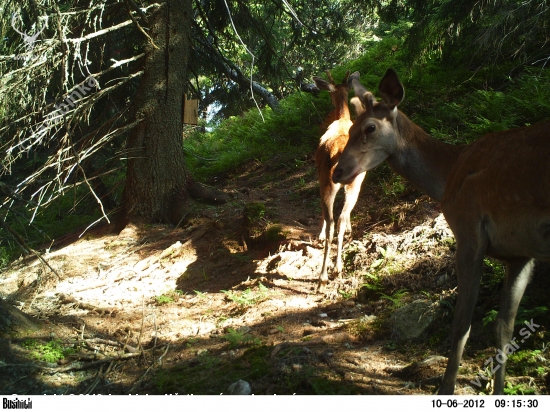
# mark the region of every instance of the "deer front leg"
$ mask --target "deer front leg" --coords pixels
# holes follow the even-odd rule
[[[458,295],[453,317],[452,330],[452,339],[449,358],[446,369],[438,394],[443,395],[450,395],[454,393],[455,385],[459,367],[465,345],[469,335],[472,317],[478,295],[482,269],[485,248],[481,246],[471,239],[462,240],[457,237],[456,261],[457,265],[458,289]]]
[[[336,273],[341,273],[343,268],[342,255],[343,240],[345,232],[348,232],[351,236],[351,213],[358,199],[360,192],[362,183],[366,175],[366,171],[357,176],[353,182],[345,186],[345,202],[339,218],[338,231],[337,258],[336,256]]]
[[[321,185],[321,201],[324,220],[323,229],[324,227],[325,240],[323,261],[322,268],[319,280],[318,290],[322,291],[324,287],[328,282],[328,263],[330,256],[331,245],[334,234],[334,227],[333,206],[335,197],[340,185],[330,184],[325,185]]]

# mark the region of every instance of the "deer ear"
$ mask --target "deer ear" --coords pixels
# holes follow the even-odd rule
[[[363,101],[364,94],[368,92],[367,91],[365,87],[359,82],[357,78],[350,76],[350,80],[354,90],[356,96]]]
[[[357,79],[353,79],[352,83],[356,97],[352,99],[352,104],[354,104],[358,114],[359,114],[366,110],[372,112],[374,105],[375,100],[373,94],[366,89]],[[354,99],[359,99],[362,106],[361,112],[359,111]]]
[[[354,108],[357,115],[358,116],[362,114],[365,110],[364,106],[362,104],[361,100],[356,96],[352,98],[351,98],[350,102],[351,104]]]
[[[362,99],[363,105],[368,112],[372,114],[374,110],[374,104],[376,100],[376,99],[372,93],[368,91],[367,90],[364,94]]]
[[[396,107],[404,98],[404,90],[403,86],[398,77],[396,72],[390,68],[382,79],[379,85],[379,92],[384,102],[392,108]]]
[[[353,80],[358,81],[359,81],[360,77],[360,73],[357,71],[348,76],[347,83],[348,88],[352,88],[353,86]]]
[[[335,85],[333,85],[327,81],[319,77],[314,76],[313,79],[317,87],[322,90],[326,90],[330,92],[334,92],[336,90],[334,86]]]

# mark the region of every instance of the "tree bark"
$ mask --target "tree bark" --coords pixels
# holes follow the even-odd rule
[[[0,298],[0,337],[8,336],[13,333],[14,334],[29,332],[39,329],[40,327],[38,322],[18,309],[6,302],[4,299]]]
[[[127,146],[128,155],[127,174],[123,198],[126,222],[177,222],[183,212],[179,210],[187,196],[186,188],[190,178],[186,169],[182,144],[182,112],[187,73],[192,17],[192,0],[166,0],[154,16],[149,33],[157,48],[147,40],[145,70],[137,96],[137,106],[136,117],[143,120],[134,129],[128,139]]]

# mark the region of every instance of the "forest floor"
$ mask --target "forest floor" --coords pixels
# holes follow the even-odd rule
[[[454,240],[436,204],[395,178],[387,168],[367,178],[358,204],[352,214],[353,236],[344,243],[344,275],[332,278],[323,294],[316,291],[322,258],[322,245],[316,240],[320,230],[320,210],[317,177],[313,159],[273,159],[263,164],[253,162],[230,176],[220,176],[213,185],[227,193],[231,200],[220,206],[196,205],[191,219],[180,227],[161,225],[128,227],[116,235],[100,229],[60,240],[44,257],[60,278],[33,257],[22,258],[0,273],[0,295],[37,321],[36,329],[3,336],[0,340],[1,394],[129,394],[216,394],[236,391],[228,387],[239,380],[247,381],[253,394],[432,394],[437,390],[446,362],[456,285],[453,257]],[[457,381],[457,394],[473,394],[490,391],[486,378],[479,387],[472,383],[488,358],[494,355],[492,326],[483,326],[483,317],[499,303],[499,286],[484,282],[470,337]],[[426,331],[413,340],[400,337],[393,314],[419,300],[437,306],[437,315]],[[544,376],[523,376],[522,372],[510,374],[507,381],[537,393],[549,393]],[[538,362],[548,368],[542,350]],[[337,199],[336,212],[342,208],[342,198]]]

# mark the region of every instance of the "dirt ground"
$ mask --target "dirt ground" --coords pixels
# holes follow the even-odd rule
[[[231,392],[230,385],[242,379],[254,394],[434,394],[445,366],[449,342],[451,309],[444,311],[430,332],[413,341],[400,341],[392,327],[391,315],[398,306],[421,298],[452,303],[456,292],[452,238],[436,204],[399,181],[386,169],[367,179],[352,218],[354,232],[344,249],[345,268],[343,276],[331,280],[324,294],[315,292],[322,258],[322,245],[317,240],[320,228],[320,209],[315,167],[312,157],[282,162],[278,158],[264,164],[253,163],[231,176],[219,176],[214,185],[229,194],[231,201],[221,206],[196,205],[191,219],[180,227],[161,225],[129,227],[114,235],[101,229],[63,239],[43,256],[60,277],[31,257],[18,260],[0,275],[0,294],[39,323],[37,329],[6,335],[0,340],[0,393],[6,394],[129,394],[214,394]],[[471,384],[492,349],[492,331],[481,326],[482,315],[477,314],[458,381],[457,393],[476,394],[480,390]],[[508,378],[532,386],[537,393],[548,393],[544,379],[521,375]],[[499,298],[495,288],[487,287],[481,296],[490,303],[475,310],[482,313]],[[43,356],[49,341],[51,350],[64,354],[60,359]]]

